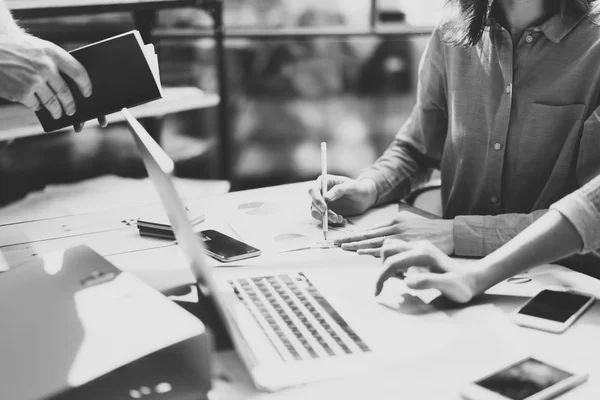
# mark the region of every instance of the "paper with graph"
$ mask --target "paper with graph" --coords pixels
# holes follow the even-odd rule
[[[397,214],[397,206],[394,205],[376,209],[363,216],[349,219],[347,223],[342,226],[329,226],[328,235],[328,241],[324,241],[321,222],[310,215],[309,204],[294,207],[289,201],[277,202],[272,199],[268,201],[251,201],[237,204],[234,212],[230,213],[229,224],[242,240],[260,249],[265,253],[287,252],[308,249],[334,248],[333,241],[361,231],[390,220]],[[307,211],[294,213],[289,210],[306,210]]]

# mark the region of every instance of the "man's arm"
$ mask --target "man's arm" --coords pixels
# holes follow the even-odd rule
[[[439,29],[434,32],[420,63],[417,96],[417,102],[408,120],[397,134],[395,139],[383,155],[369,168],[360,175],[359,180],[368,178],[375,182],[377,189],[377,204],[399,199],[406,196],[410,193],[412,183],[424,173],[428,168],[439,167],[447,130],[447,106],[444,57],[444,45]]]
[[[545,214],[549,210],[538,210],[529,214],[503,214],[495,216],[459,216],[455,217],[453,230],[454,248],[454,255],[466,257],[483,257],[493,252],[515,237],[521,232]]]
[[[558,260],[576,253],[586,253],[600,247],[600,175],[578,190],[552,205],[550,211],[526,229],[515,238],[487,257],[477,262],[476,277],[476,292],[479,293],[513,275],[534,266]]]

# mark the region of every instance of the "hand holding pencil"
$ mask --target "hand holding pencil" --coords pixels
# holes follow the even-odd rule
[[[323,197],[326,198],[327,194],[328,187],[327,182],[327,146],[326,142],[322,142],[321,145],[321,192]],[[324,240],[327,241],[328,226],[328,206],[325,201],[325,211],[322,216],[322,228],[323,232]]]
[[[327,228],[330,224],[339,225],[344,224],[345,218],[362,214],[376,203],[377,193],[375,184],[372,180],[368,179],[355,180],[347,177],[327,174],[326,145],[324,150],[321,151],[322,159],[322,174],[310,188],[309,193],[312,201],[311,208],[311,216],[319,221],[323,221],[324,233],[325,235],[325,223],[327,223]],[[329,216],[325,220],[324,216]]]

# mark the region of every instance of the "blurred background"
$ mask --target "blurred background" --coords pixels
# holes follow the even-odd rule
[[[202,179],[227,178],[236,190],[314,179],[320,172],[319,146],[321,141],[328,141],[330,173],[354,176],[372,163],[385,149],[408,116],[415,101],[418,63],[433,28],[442,17],[444,0],[378,0],[374,9],[371,0],[224,0],[224,9],[226,73],[228,142],[227,159],[228,171],[223,171],[223,153],[219,148],[223,125],[219,123],[218,106],[168,115],[160,123],[160,143],[177,163],[177,176]],[[0,142],[0,204],[7,204],[51,183],[74,182],[106,174],[133,177],[144,176],[144,170],[129,134],[122,124],[114,124],[105,129],[89,128],[78,134],[71,131]],[[202,9],[186,8],[159,11],[156,23],[158,31],[167,33],[152,40],[158,50],[163,86],[195,86],[208,93],[222,94],[212,32],[213,17]],[[29,31],[69,49],[133,29],[134,22],[129,12],[93,15],[26,19],[20,21]],[[207,33],[188,36],[168,35],[170,29]]]

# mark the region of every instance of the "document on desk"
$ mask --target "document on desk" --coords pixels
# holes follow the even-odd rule
[[[346,223],[340,226],[329,225],[328,241],[324,241],[320,220],[313,219],[310,213],[305,200],[302,205],[295,205],[294,200],[277,203],[264,201],[255,201],[238,204],[235,210],[229,213],[228,224],[240,237],[244,241],[260,249],[265,253],[277,253],[311,249],[317,249],[338,248],[333,245],[333,241],[390,221],[398,215],[397,205],[393,204],[373,209],[361,216],[347,219]],[[422,218],[411,213],[404,212],[409,218]],[[293,211],[302,209],[307,210],[300,213]],[[279,204],[286,204],[285,208]]]
[[[505,296],[524,297],[533,297],[541,291],[547,289],[561,291],[572,290],[590,294],[600,298],[600,281],[592,277],[558,265],[547,264],[533,268],[526,272],[510,278],[485,291],[488,294]]]
[[[333,240],[345,236],[349,233],[354,232],[354,226],[350,224],[339,227],[329,227],[329,241],[324,241],[320,222],[311,218],[310,215],[302,216],[289,216],[285,218],[268,218],[240,213],[236,213],[228,222],[230,226],[243,241],[257,247],[264,253],[277,253],[310,249],[319,249],[334,248]]]

